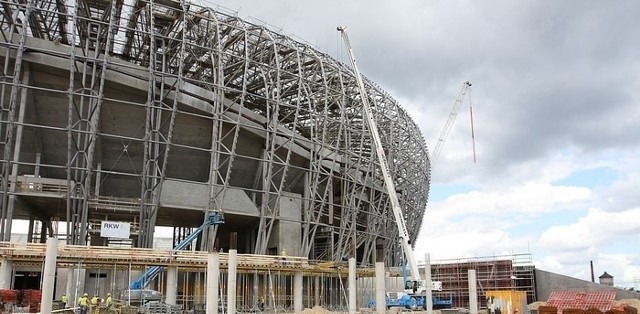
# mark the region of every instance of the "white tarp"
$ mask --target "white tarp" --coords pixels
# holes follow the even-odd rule
[[[101,223],[101,234],[100,232],[101,237],[112,238],[128,239],[130,236],[130,223],[125,222],[103,221]]]

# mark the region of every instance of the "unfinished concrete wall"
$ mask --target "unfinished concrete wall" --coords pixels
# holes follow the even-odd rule
[[[640,293],[612,287],[563,275],[542,270],[536,268],[535,272],[536,290],[537,299],[541,301],[547,301],[552,291],[563,291],[564,290],[571,291],[616,291],[616,300],[635,298],[640,298]]]
[[[286,193],[286,196],[280,197],[280,220],[276,222],[268,244],[269,248],[277,248],[279,254],[284,249],[289,256],[301,256],[301,246],[300,244],[302,235],[301,224],[300,222],[302,209],[301,204],[301,196],[293,193]]]
[[[208,200],[208,185],[205,183],[198,183],[173,180],[168,179],[164,181],[161,197],[161,206],[176,208],[195,209],[205,210]],[[226,193],[218,195],[221,199],[217,200],[222,204],[224,212],[226,212],[255,216],[259,216],[259,211],[255,204],[241,189],[228,187]]]

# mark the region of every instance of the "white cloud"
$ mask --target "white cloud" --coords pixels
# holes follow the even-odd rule
[[[592,195],[590,190],[582,187],[562,186],[555,186],[548,183],[524,183],[523,185],[508,187],[501,189],[492,189],[488,191],[472,191],[467,193],[452,195],[443,202],[433,202],[428,205],[428,213],[437,212],[445,213],[448,218],[464,215],[475,214],[512,217],[516,215],[538,215],[574,207],[585,200],[589,199]]]
[[[612,167],[629,170],[629,156],[603,162],[601,156],[579,159],[573,153],[557,155],[546,164],[540,161],[534,166],[534,161],[522,167],[533,173],[528,174],[529,181],[508,185],[475,183],[478,189],[464,193],[452,194],[444,200],[430,203],[416,248],[417,256],[421,259],[425,252],[431,252],[433,259],[441,259],[532,252],[536,267],[588,280],[590,280],[589,261],[593,260],[596,265],[596,277],[606,270],[615,276],[621,285],[632,286],[634,276],[639,277],[640,261],[631,254],[640,248],[640,221],[640,208],[636,207],[610,211],[588,205],[601,204],[602,195],[596,194],[611,189],[630,192],[635,175],[629,174],[612,183],[610,188],[599,187],[595,189],[566,185],[554,185],[552,181],[561,180],[573,172],[598,167]],[[627,248],[622,250],[618,247],[622,242]],[[606,194],[619,195],[611,191]]]
[[[598,208],[590,208],[586,216],[580,218],[574,223],[566,225],[557,225],[550,228],[542,233],[538,242],[540,247],[558,254],[562,254],[567,251],[571,251],[582,250],[593,247],[599,249],[605,249],[607,244],[617,240],[622,242],[626,236],[637,237],[640,235],[640,207],[619,212],[606,212]],[[637,248],[640,248],[640,244],[636,243]]]
[[[555,252],[560,253],[566,250],[581,250],[590,246],[601,247],[617,239],[622,240],[626,236],[631,236],[640,234],[640,207],[619,212],[606,212],[598,208],[590,208],[586,216],[579,218],[577,222],[567,225],[560,225],[554,226],[546,230],[540,237],[540,247]],[[637,244],[639,249],[640,244]]]

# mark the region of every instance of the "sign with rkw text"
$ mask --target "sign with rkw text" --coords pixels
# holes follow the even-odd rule
[[[102,221],[101,224],[101,230],[100,237],[112,238],[127,239],[130,237],[130,223],[126,222]]]

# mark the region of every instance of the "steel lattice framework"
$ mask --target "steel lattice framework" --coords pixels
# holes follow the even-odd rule
[[[228,232],[249,232],[245,250],[260,254],[269,253],[278,222],[294,223],[300,230],[300,256],[336,261],[355,254],[361,263],[370,263],[381,251],[387,263],[399,263],[397,232],[366,125],[363,121],[357,84],[351,69],[311,46],[224,12],[180,1],[89,0],[81,1],[45,0],[2,0],[0,45],[1,75],[0,79],[2,178],[1,239],[9,241],[13,219],[30,217],[43,222],[43,229],[53,234],[56,220],[65,221],[68,244],[86,244],[90,239],[93,219],[126,219],[136,224],[136,247],[152,247],[155,226],[194,227],[190,221],[208,210],[227,211],[234,191],[242,191],[258,212],[229,217]],[[418,236],[429,191],[430,168],[427,147],[417,125],[390,95],[367,79],[366,86],[395,181],[412,241]],[[203,206],[171,205],[167,199],[176,186],[192,192],[205,187]],[[284,219],[281,203],[294,200],[300,210],[296,218]],[[210,232],[204,242],[212,246],[217,232]]]

